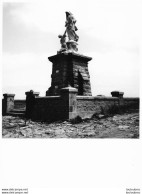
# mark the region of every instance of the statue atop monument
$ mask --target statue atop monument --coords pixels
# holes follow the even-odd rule
[[[66,30],[68,37],[69,40],[72,40],[77,42],[79,38],[75,31],[77,31],[78,30],[76,26],[75,27],[76,20],[71,12],[66,12],[66,20],[65,24]]]
[[[76,52],[78,51],[77,44],[78,46],[77,40],[78,42],[79,37],[76,33],[77,29],[78,30],[75,24],[76,24],[76,20],[71,12],[65,12],[66,14],[66,20],[65,25],[66,29],[63,35],[59,35],[58,37],[60,38],[61,48],[59,52],[58,50],[58,53],[67,52]]]

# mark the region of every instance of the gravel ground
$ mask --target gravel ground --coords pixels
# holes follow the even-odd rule
[[[28,120],[25,124],[25,120],[21,118],[17,117],[9,116],[3,116],[2,121],[2,134],[3,138],[139,138],[139,113],[128,113],[121,115],[117,115],[110,117],[106,117],[108,118],[103,117],[91,119],[91,120],[87,119],[79,123],[74,124],[70,122],[66,121],[62,122],[47,123],[43,122],[35,122]]]

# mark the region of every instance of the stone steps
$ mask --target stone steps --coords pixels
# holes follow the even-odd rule
[[[25,109],[14,109],[9,112],[16,113],[25,113]]]
[[[11,110],[11,111],[6,114],[10,116],[15,116],[24,117],[25,115],[25,109],[15,109]]]
[[[8,112],[7,115],[9,116],[11,116],[18,117],[16,116],[20,117],[24,117],[26,115],[24,113],[20,113]]]

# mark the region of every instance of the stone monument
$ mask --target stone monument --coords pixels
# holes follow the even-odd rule
[[[71,12],[66,12],[66,19],[65,26],[66,28],[64,33],[65,34],[57,36],[60,38],[61,48],[57,53],[56,55],[48,57],[49,61],[53,63],[51,79],[52,78],[51,82],[51,86],[46,92],[46,96],[53,96],[60,95],[60,90],[63,88],[70,86],[76,88],[78,91],[77,95],[89,96],[93,95],[91,94],[90,77],[88,69],[88,62],[93,59],[92,58],[78,53],[78,48],[77,48],[79,37],[76,33],[77,29],[76,24],[76,20]]]

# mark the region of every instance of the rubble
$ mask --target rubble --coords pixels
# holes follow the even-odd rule
[[[3,126],[2,134],[3,138],[139,138],[139,113],[128,113],[121,115],[117,115],[110,117],[106,117],[100,116],[98,119],[95,117],[91,119],[82,120],[82,122],[78,122],[74,123],[68,121],[60,122],[62,121],[51,123],[38,122],[34,122],[30,120],[25,121],[24,119],[17,117],[7,116],[3,116],[2,121],[2,128]]]

